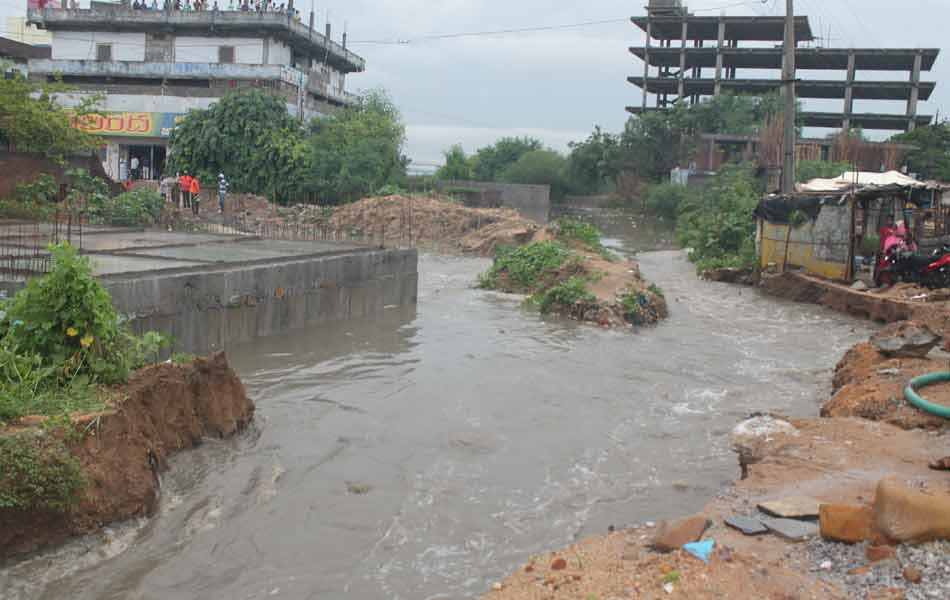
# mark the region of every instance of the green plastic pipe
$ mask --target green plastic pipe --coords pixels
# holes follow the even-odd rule
[[[923,375],[913,378],[905,388],[904,393],[906,399],[914,406],[930,414],[950,419],[950,407],[935,404],[928,401],[923,398],[918,394],[917,389],[932,384],[945,381],[950,381],[950,371],[936,372]]]

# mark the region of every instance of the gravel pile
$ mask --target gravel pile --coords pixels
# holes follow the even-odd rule
[[[950,541],[934,542],[917,546],[897,546],[897,558],[870,564],[866,557],[867,543],[853,545],[826,541],[816,537],[803,545],[807,562],[807,568],[822,578],[841,585],[853,598],[864,600],[868,593],[888,588],[898,588],[904,591],[906,600],[917,600],[950,599]],[[920,583],[915,584],[905,580],[903,573],[906,566],[918,569],[922,575]]]

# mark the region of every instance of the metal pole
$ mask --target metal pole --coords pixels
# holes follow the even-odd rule
[[[795,132],[796,110],[795,79],[796,72],[795,57],[796,42],[795,33],[794,0],[786,0],[786,10],[784,44],[783,76],[785,101],[782,178],[782,193],[790,193],[794,191],[795,179]]]

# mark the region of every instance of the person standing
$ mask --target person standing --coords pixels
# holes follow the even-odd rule
[[[193,211],[193,214],[197,216],[199,214],[200,194],[200,187],[197,177],[191,177],[190,185],[191,199]]]
[[[218,180],[219,206],[219,212],[223,214],[225,206],[225,200],[228,188],[228,183],[223,173],[219,173]]]
[[[191,178],[186,172],[179,177],[180,203],[179,208],[183,209],[190,208],[191,204],[190,199],[190,194]]]
[[[131,179],[135,180],[139,178],[139,168],[140,162],[137,156],[133,156],[130,161]]]

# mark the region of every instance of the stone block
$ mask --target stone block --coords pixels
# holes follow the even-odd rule
[[[857,543],[875,538],[874,515],[871,507],[842,504],[821,504],[819,512],[820,533],[823,539],[849,543]]]
[[[675,521],[665,521],[660,524],[653,540],[650,545],[654,549],[661,552],[669,552],[679,549],[685,544],[698,541],[706,530],[712,524],[704,517],[698,516],[688,518]]]
[[[950,539],[950,493],[945,488],[925,490],[914,489],[895,478],[883,478],[877,486],[874,509],[875,524],[880,531],[895,541],[913,543]]]

